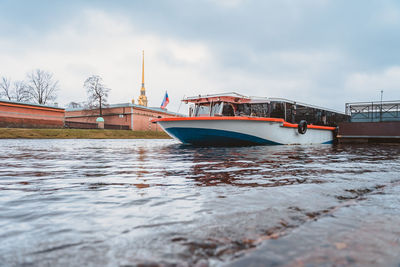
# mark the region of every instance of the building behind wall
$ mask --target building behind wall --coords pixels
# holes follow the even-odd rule
[[[62,108],[35,104],[16,102],[4,100],[0,100],[0,127],[25,128],[62,128],[64,125],[64,120],[65,110]]]
[[[174,117],[179,117],[183,115],[163,110],[159,108],[151,108],[139,105],[128,103],[120,104],[109,105],[102,109],[106,129],[119,129],[141,131],[161,131],[161,128],[156,124],[150,122],[155,118]],[[96,120],[99,115],[99,109],[88,109],[80,108],[78,109],[67,109],[65,113],[65,121],[66,127],[73,128],[97,128]]]

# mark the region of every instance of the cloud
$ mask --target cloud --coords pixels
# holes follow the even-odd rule
[[[380,91],[383,90],[384,92],[384,100],[400,100],[400,65],[390,67],[382,71],[373,73],[360,72],[352,73],[347,79],[345,83],[346,92],[346,96],[349,101],[376,101],[380,99]]]
[[[229,8],[237,8],[241,6],[246,0],[210,0],[208,1],[218,6]]]
[[[0,67],[0,73],[18,79],[23,79],[26,72],[35,68],[39,68],[53,72],[56,78],[60,80],[61,89],[59,93],[58,101],[64,105],[71,101],[82,101],[86,98],[86,94],[82,87],[84,81],[89,75],[98,74],[102,76],[106,85],[112,89],[109,102],[113,103],[130,102],[133,96],[137,102],[141,81],[141,53],[144,48],[146,52],[145,72],[147,92],[150,105],[157,106],[161,103],[165,90],[168,90],[172,100],[171,106],[175,108],[179,105],[179,99],[185,94],[182,90],[189,90],[195,84],[200,87],[204,83],[198,73],[212,65],[210,53],[204,44],[199,43],[160,37],[156,35],[143,33],[137,29],[123,17],[117,18],[99,10],[85,10],[64,25],[50,32],[31,38],[29,44],[20,43],[18,39],[3,41],[1,45],[0,59],[2,63]]]
[[[234,91],[249,95],[282,97],[343,110],[345,102],[362,100],[375,97],[375,87],[383,89],[388,97],[399,98],[394,89],[397,85],[395,77],[386,74],[398,66],[400,39],[398,35],[399,4],[394,1],[380,2],[315,0],[295,1],[255,1],[251,0],[225,1],[121,1],[116,3],[107,1],[97,1],[96,5],[73,0],[66,5],[49,2],[47,6],[29,4],[16,6],[13,1],[8,1],[13,8],[0,10],[0,74],[23,80],[26,72],[38,67],[51,71],[60,80],[61,88],[58,101],[63,104],[73,101],[81,101],[87,97],[82,87],[84,79],[92,74],[100,74],[111,89],[110,103],[129,102],[132,97],[138,98],[141,80],[141,50],[145,50],[145,79],[150,105],[159,106],[166,89],[171,100],[169,108],[174,111],[178,108],[180,99],[184,96],[208,93]],[[14,14],[21,9],[26,16],[18,20]],[[44,12],[31,12],[42,8]]]
[[[258,55],[254,53],[249,56],[250,65],[260,66],[259,70],[247,66],[243,60],[231,65],[218,61],[217,51],[206,42],[193,42],[142,32],[125,17],[117,17],[98,10],[86,10],[61,27],[38,38],[32,37],[28,49],[26,44],[18,44],[17,41],[9,42],[0,59],[8,66],[3,72],[7,71],[13,77],[23,78],[24,73],[36,68],[40,68],[54,72],[61,85],[58,101],[63,105],[71,101],[81,101],[87,98],[81,84],[90,74],[98,74],[102,76],[107,86],[111,87],[110,103],[129,102],[133,96],[137,99],[141,81],[141,49],[146,49],[145,73],[147,92],[150,105],[158,106],[162,99],[164,90],[168,90],[171,100],[170,108],[175,109],[179,106],[179,100],[184,96],[218,92],[237,91],[246,94],[264,96],[284,96],[289,93],[288,97],[300,97],[304,102],[301,92],[312,87],[312,75],[333,55],[320,53],[306,53],[299,51],[290,51]],[[13,54],[7,51],[13,50]]]
[[[374,19],[375,21],[383,26],[392,26],[396,27],[400,26],[400,10],[399,6],[398,6],[392,2],[389,1],[385,3],[384,2],[382,8],[374,15]]]

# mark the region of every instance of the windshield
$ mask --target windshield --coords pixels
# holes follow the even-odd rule
[[[195,117],[199,117],[210,116],[210,105],[208,104],[198,104],[195,106],[195,110],[194,115]]]
[[[194,108],[189,110],[190,116],[198,117],[221,116],[246,116],[265,117],[269,117],[269,104],[265,103],[249,104],[248,103],[242,104],[237,104],[226,102],[213,102],[207,103],[196,104]]]

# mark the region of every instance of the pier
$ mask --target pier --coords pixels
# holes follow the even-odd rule
[[[339,124],[339,128],[338,139],[339,143],[400,143],[400,100],[396,101],[363,102],[351,103],[346,103],[346,114],[350,116],[350,122],[343,122]]]

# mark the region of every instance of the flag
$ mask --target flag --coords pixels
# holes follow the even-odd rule
[[[161,106],[162,109],[165,109],[169,102],[169,100],[168,93],[166,92],[163,100]]]

